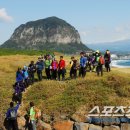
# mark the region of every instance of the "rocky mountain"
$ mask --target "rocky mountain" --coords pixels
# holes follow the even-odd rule
[[[75,28],[65,21],[56,17],[50,17],[48,18],[29,22],[25,24],[20,25],[18,28],[16,28],[10,39],[5,42],[1,47],[3,48],[22,49],[27,49],[32,50],[30,49],[37,50],[49,50],[62,52],[69,53],[74,53],[80,51],[85,51],[89,49],[81,42],[80,36],[78,32]]]

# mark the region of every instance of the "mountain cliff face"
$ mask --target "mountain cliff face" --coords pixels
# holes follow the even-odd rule
[[[21,25],[17,28],[15,30],[13,34],[9,40],[4,43],[1,47],[4,48],[23,49],[44,50],[43,49],[55,51],[66,52],[72,52],[74,53],[83,50],[85,51],[89,49],[83,44],[82,44],[79,33],[78,32],[75,28],[63,20],[56,17],[50,17],[48,18],[39,20],[26,23]]]

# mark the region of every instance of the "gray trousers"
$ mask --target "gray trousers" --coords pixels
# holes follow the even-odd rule
[[[36,130],[36,121],[35,120],[31,120],[32,130]]]

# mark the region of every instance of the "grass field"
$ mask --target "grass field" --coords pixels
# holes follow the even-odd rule
[[[50,114],[51,112],[58,113],[67,113],[71,115],[77,111],[81,106],[85,105],[89,111],[91,109],[90,108],[96,105],[103,106],[108,105],[112,105],[116,106],[120,105],[130,106],[130,69],[125,69],[113,68],[111,72],[107,73],[105,72],[103,77],[98,77],[97,78],[96,73],[90,73],[89,71],[84,79],[80,78],[76,80],[69,80],[69,79],[63,82],[55,81],[48,81],[44,79],[43,81],[39,82],[36,83],[32,86],[24,93],[23,98],[23,104],[24,104],[21,108],[21,110],[25,110],[28,105],[29,102],[32,101],[45,113]],[[15,55],[13,56],[0,56],[0,114],[2,114],[3,115],[6,111],[10,102],[12,97],[13,89],[12,85],[14,84],[15,80],[15,74],[17,70],[18,67],[22,67],[29,64],[31,60],[37,61],[38,56],[29,56],[19,55]],[[65,56],[65,58],[67,62],[67,73],[66,78],[69,78],[69,56]]]

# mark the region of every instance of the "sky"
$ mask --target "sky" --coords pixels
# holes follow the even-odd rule
[[[4,43],[4,42],[10,38],[14,31],[19,25],[24,24],[29,21],[32,21],[45,18],[52,16],[55,16],[65,20],[66,21],[72,25],[79,31],[81,38],[82,42],[86,44],[93,44],[103,42],[111,42],[121,40],[130,39],[130,0],[20,0],[0,0],[0,44]]]

